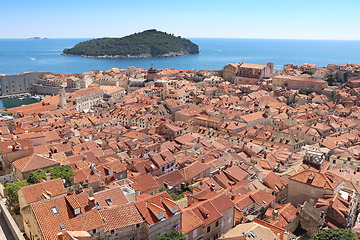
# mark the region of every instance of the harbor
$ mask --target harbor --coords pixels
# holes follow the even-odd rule
[[[0,99],[0,109],[6,108],[6,109],[20,106],[25,105],[36,103],[42,100],[45,97],[42,95],[32,95],[28,93],[24,94],[18,94],[10,96],[2,96]]]

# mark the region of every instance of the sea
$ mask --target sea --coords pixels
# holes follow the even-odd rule
[[[160,58],[159,57],[134,59],[104,59],[86,58],[75,56],[64,56],[60,55],[64,48],[70,48],[78,43],[89,39],[62,38],[50,40],[7,39],[0,39],[0,74],[20,74],[25,72],[38,71],[50,71],[54,73],[80,73],[95,70],[107,70],[114,67],[121,68],[125,68],[132,66],[139,68],[149,68],[153,62],[155,68],[165,68],[207,70],[220,70],[226,65],[235,62],[243,62],[265,64],[269,62],[273,62],[275,66],[275,70],[281,70],[284,64],[292,63],[298,65],[305,63],[310,63],[317,64],[318,67],[325,67],[330,64],[360,63],[360,41],[356,40],[295,40],[273,39],[237,39],[215,38],[189,38],[191,41],[199,46],[200,54],[190,55],[178,57]]]

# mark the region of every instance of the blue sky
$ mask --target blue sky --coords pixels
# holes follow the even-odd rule
[[[184,37],[193,38],[197,37],[210,38],[264,38],[287,39],[337,39],[360,40],[359,24],[360,20],[360,0],[348,0],[344,1],[332,0],[274,1],[264,0],[225,0],[221,1],[185,0],[176,1],[112,0],[99,1],[91,0],[65,0],[61,1],[41,0],[16,0],[14,1],[2,1],[0,19],[0,38],[26,38],[35,36],[53,38],[82,38],[119,37],[149,29],[156,29]]]

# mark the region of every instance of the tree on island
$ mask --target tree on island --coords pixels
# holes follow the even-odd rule
[[[339,229],[328,229],[324,231],[319,231],[319,232],[313,235],[312,234],[311,240],[353,240],[355,239],[355,235],[351,230]]]

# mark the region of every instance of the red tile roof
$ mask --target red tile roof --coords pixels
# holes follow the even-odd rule
[[[107,203],[106,199],[110,199],[114,207],[115,206],[120,206],[125,204],[129,202],[125,195],[120,187],[116,187],[114,188],[108,189],[98,192],[94,193],[94,197],[95,199],[98,203],[101,209],[108,208],[106,207],[112,206]]]
[[[203,225],[204,224],[202,220],[199,218],[197,216],[192,210],[188,209],[187,209],[183,211],[182,216],[182,233],[185,234],[186,234]]]
[[[181,174],[179,170],[175,170],[168,173],[164,174],[159,177],[158,177],[155,179],[159,186],[160,187],[171,186],[173,187],[178,185],[183,182],[185,182],[185,179]]]
[[[27,157],[21,158],[12,162],[13,166],[23,173],[43,168],[54,166],[59,166],[60,164],[54,160],[51,159],[40,155],[34,154],[28,156]]]
[[[143,193],[148,191],[158,189],[159,187],[159,186],[150,173],[146,174],[144,174],[137,177],[131,179],[134,183],[133,185],[134,189],[139,190]]]
[[[136,201],[135,204],[136,207],[142,216],[148,224],[150,226],[160,221],[157,218],[148,207],[148,203],[151,203],[165,210],[164,213],[164,217],[165,219],[174,215],[162,201],[162,198],[167,198],[171,199],[170,195],[166,192],[162,192],[155,195],[152,195]],[[178,206],[178,212],[182,211]]]
[[[309,170],[302,170],[290,177],[289,179],[307,184],[315,187],[324,188],[332,190],[334,189],[342,182],[343,178],[329,172],[321,173]]]
[[[53,197],[60,195],[66,194],[66,190],[60,178],[56,179],[55,179],[48,181],[46,181],[32,185],[24,187],[18,190],[22,192],[24,197],[27,204],[34,202],[39,201],[42,199],[42,194],[44,193]]]
[[[32,204],[31,207],[36,219],[39,226],[41,232],[45,240],[58,240],[57,233],[61,231],[60,225],[64,224],[67,231],[89,231],[104,226],[104,223],[98,211],[95,207],[90,210],[87,206],[88,198],[88,194],[84,192],[75,196],[75,198],[81,206],[81,214],[75,216],[68,204],[64,196],[57,197],[47,200]],[[53,210],[54,207],[56,207],[58,213],[54,213],[55,209]]]
[[[191,209],[204,224],[204,226],[206,226],[221,218],[223,216],[222,215],[210,201],[207,201],[203,202],[199,202],[194,204],[187,208],[190,209]]]
[[[101,210],[99,212],[102,218],[106,219],[105,224],[105,230],[108,231],[118,229],[120,229],[124,227],[142,223],[144,222],[136,207],[135,207],[134,203],[129,203],[115,207]]]

